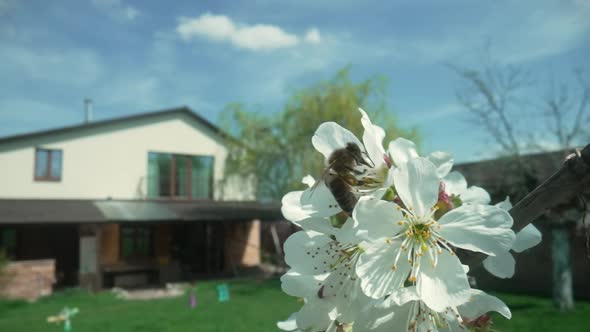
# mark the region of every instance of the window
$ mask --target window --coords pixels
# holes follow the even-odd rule
[[[121,243],[120,247],[121,257],[125,259],[135,259],[148,258],[152,256],[152,231],[150,226],[144,225],[121,225]]]
[[[34,179],[37,181],[60,181],[62,173],[62,150],[50,149],[43,149],[37,148],[35,152],[35,174]]]
[[[14,257],[16,253],[16,243],[17,239],[16,230],[12,228],[6,228],[4,229],[0,229],[0,251],[2,251],[9,257]]]
[[[200,156],[180,155],[150,152],[148,155],[148,197],[154,198],[161,197],[204,198],[212,198],[213,188],[213,174],[214,158],[211,156]]]

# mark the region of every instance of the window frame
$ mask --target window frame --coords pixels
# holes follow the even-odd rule
[[[171,199],[180,200],[193,200],[208,199],[210,200],[214,198],[215,168],[215,161],[216,159],[214,155],[200,155],[183,154],[154,151],[148,151],[148,166],[150,153],[155,154],[170,155],[170,162],[169,189],[170,195],[164,196],[150,197],[151,199],[162,200],[167,200]],[[201,197],[197,198],[193,197],[192,176],[192,165],[194,157],[204,157],[211,158],[211,175],[209,178],[209,186],[210,190],[207,197]],[[186,195],[176,195],[177,187],[176,183],[178,178],[178,173],[176,167],[178,157],[179,158],[185,158],[187,163],[186,180],[187,186],[186,191]]]
[[[34,151],[34,165],[33,169],[34,181],[60,182],[62,178],[63,172],[63,149],[53,149],[36,147]],[[37,176],[37,170],[38,160],[37,155],[39,151],[47,151],[47,164],[45,170],[47,176]],[[51,175],[51,171],[53,155],[53,151],[59,151],[61,155],[60,176],[56,177]]]
[[[155,254],[155,232],[151,225],[141,224],[142,225],[134,224],[121,224],[119,231],[119,259],[124,262],[145,261],[154,258]],[[132,230],[133,238],[133,247],[132,254],[128,256],[124,256],[123,251],[124,233],[123,228],[127,228]],[[148,251],[146,255],[139,255],[137,249],[138,245],[138,241],[140,230],[147,230],[148,236]]]
[[[1,228],[0,229],[0,251],[3,250],[6,256],[11,259],[15,258],[18,250],[19,238],[19,231],[14,227],[3,227]],[[14,246],[9,248],[10,247],[6,247],[7,243],[4,243],[4,236],[5,232],[11,232],[9,231],[13,232],[14,238]]]

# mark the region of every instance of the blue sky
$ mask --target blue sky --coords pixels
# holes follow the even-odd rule
[[[350,64],[354,78],[363,79],[379,73],[389,78],[389,104],[404,126],[418,126],[424,135],[424,150],[451,151],[459,162],[490,157],[488,137],[468,123],[469,115],[456,103],[455,92],[462,83],[444,64],[449,62],[474,65],[487,43],[491,44],[493,56],[500,61],[524,66],[542,80],[552,75],[557,78],[566,77],[572,67],[587,65],[590,57],[590,0],[552,1],[321,1],[301,0],[295,1],[263,0],[243,2],[224,1],[38,0],[0,0],[0,136],[8,135],[79,123],[83,120],[82,100],[89,96],[94,100],[95,120],[183,105],[187,105],[214,123],[226,103],[239,101],[268,112],[278,111],[293,90],[330,77],[339,69]]]

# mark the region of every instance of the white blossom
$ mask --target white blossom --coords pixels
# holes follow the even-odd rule
[[[415,287],[405,287],[398,297],[390,297],[373,305],[365,309],[362,316],[354,323],[355,331],[380,331],[384,332],[397,331],[403,332],[410,331],[429,332],[466,331],[466,320],[475,319],[491,311],[495,311],[507,318],[511,319],[511,313],[507,306],[500,300],[481,291],[473,289],[469,290],[469,301],[462,305],[447,307],[439,311],[434,310],[421,301]]]
[[[489,255],[483,266],[497,277],[511,277],[514,272],[514,259],[509,250],[520,252],[540,242],[540,232],[531,224],[515,235],[511,229],[513,221],[509,213],[510,204],[508,200],[494,206],[490,205],[490,196],[482,187],[468,186],[463,174],[452,171],[453,159],[449,153],[438,151],[421,158],[417,152],[415,143],[401,137],[389,143],[387,150],[383,148],[384,130],[371,122],[366,112],[359,108],[363,129],[362,141],[348,130],[331,121],[320,125],[312,138],[312,145],[324,156],[326,169],[324,174],[309,175],[301,179],[308,189],[288,193],[282,199],[282,210],[284,217],[304,230],[292,234],[284,244],[285,260],[291,269],[281,277],[281,287],[286,294],[303,300],[303,306],[286,320],[276,324],[283,331],[297,332],[388,331],[414,332],[463,331],[488,316],[479,317],[490,311],[496,311],[508,319],[512,314],[502,301],[479,290],[471,289],[467,280],[468,266],[463,265],[455,253],[456,247]],[[351,213],[342,209],[328,186],[333,184],[327,176],[342,176],[327,163],[335,151],[345,148],[355,144],[362,154],[350,164],[350,192],[356,197],[356,204]]]
[[[462,204],[479,204],[486,205],[490,204],[491,200],[489,193],[483,188],[476,186],[472,186],[468,187],[467,182],[463,175],[457,171],[453,171],[444,177],[443,180],[445,192],[449,195],[455,196],[460,199]]]
[[[493,275],[500,278],[510,278],[514,276],[516,262],[510,251],[506,251],[493,256],[487,257],[483,262],[484,268]],[[535,246],[541,242],[542,236],[540,232],[533,224],[529,224],[520,231],[516,233],[516,238],[511,250],[518,253]],[[507,211],[513,207],[508,197],[504,201],[495,205]]]
[[[388,149],[388,153],[394,166],[399,167],[411,160],[420,157],[417,151],[415,143],[405,138],[397,138],[389,143]],[[452,155],[446,152],[440,151],[435,151],[428,155],[426,158],[432,162],[436,167],[438,176],[443,179],[451,170],[454,161]]]
[[[355,315],[368,299],[362,292],[360,288],[360,281],[355,272],[355,267],[362,250],[358,245],[357,239],[353,234],[351,227],[354,221],[348,220],[340,229],[332,227],[332,234],[324,234],[312,231],[301,231],[294,234],[285,242],[285,261],[291,267],[291,271],[283,277],[282,282],[283,290],[290,295],[303,297],[315,303],[320,302],[324,304],[329,302],[336,310],[333,314],[340,322],[348,323],[354,320]],[[307,289],[309,293],[303,294],[302,289]]]
[[[440,178],[435,165],[425,158],[414,158],[396,169],[393,174],[395,187],[401,200],[402,206],[392,202],[380,201],[370,197],[361,198],[352,214],[357,226],[357,234],[366,238],[368,243],[357,263],[357,273],[361,280],[361,286],[366,295],[375,298],[381,298],[400,289],[406,281],[416,284],[419,297],[430,307],[437,311],[448,306],[459,305],[466,300],[469,287],[465,272],[451,246],[484,253],[492,256],[505,251],[512,247],[515,237],[511,229],[512,219],[507,212],[494,206],[478,205],[465,205],[446,213],[437,221],[434,217],[439,194]]]

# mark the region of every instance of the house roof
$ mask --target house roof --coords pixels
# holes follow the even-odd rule
[[[81,124],[34,132],[3,137],[0,140],[0,144],[6,143],[10,143],[28,139],[37,138],[64,133],[77,132],[93,128],[99,128],[132,121],[147,119],[160,117],[166,115],[178,114],[188,116],[220,136],[228,139],[229,136],[216,126],[201,116],[194,112],[189,107],[183,106],[182,107],[178,107],[149,112],[111,119],[90,122]]]
[[[485,188],[493,188],[514,180],[508,176],[520,176],[518,172],[519,166],[519,160],[512,156],[508,156],[495,159],[458,164],[453,168],[463,173],[471,185],[481,186]],[[556,151],[530,154],[521,156],[521,161],[529,167],[537,181],[541,181],[547,178],[555,172],[562,164],[566,156],[570,154],[573,150],[560,150]]]
[[[284,219],[281,213],[279,204],[268,204],[256,202],[216,201],[204,200],[200,201],[128,200],[66,200],[44,199],[0,199],[0,224],[74,224],[97,223],[124,223],[129,222],[138,223],[161,222],[243,221],[257,219],[264,221],[276,221]]]

